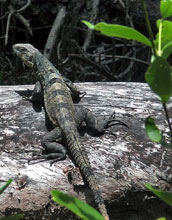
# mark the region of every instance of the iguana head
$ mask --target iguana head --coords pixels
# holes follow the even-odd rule
[[[32,68],[34,65],[33,59],[36,52],[37,54],[39,51],[31,45],[29,44],[16,44],[14,45],[13,46],[13,50],[16,55],[21,58],[21,59],[27,66]]]

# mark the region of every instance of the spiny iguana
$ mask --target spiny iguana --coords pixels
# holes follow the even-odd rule
[[[106,120],[102,121],[98,126],[98,124],[90,110],[84,108],[80,111],[77,112],[75,108],[68,88],[64,80],[57,69],[53,66],[51,62],[47,59],[35,48],[29,44],[17,44],[13,46],[14,53],[29,67],[33,68],[38,77],[38,81],[35,86],[34,91],[32,98],[32,101],[36,101],[37,98],[43,97],[43,101],[46,114],[53,125],[54,129],[44,136],[42,141],[42,145],[49,153],[46,155],[41,155],[49,159],[54,159],[57,161],[65,159],[66,155],[66,148],[61,144],[64,139],[68,148],[76,164],[79,168],[89,186],[93,192],[95,199],[99,209],[105,220],[109,220],[106,208],[96,179],[90,164],[88,157],[84,152],[79,136],[78,127],[84,120],[88,128],[93,131],[95,134],[99,135],[103,134],[106,129],[113,125],[111,122],[115,121],[114,114]]]

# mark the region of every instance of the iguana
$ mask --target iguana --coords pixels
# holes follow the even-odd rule
[[[53,66],[51,62],[47,59],[35,48],[29,44],[16,44],[12,46],[15,53],[27,66],[32,68],[37,75],[38,81],[35,86],[32,98],[32,101],[37,101],[38,98],[43,97],[43,104],[47,115],[49,119],[53,125],[54,129],[44,136],[42,141],[42,145],[48,153],[47,155],[41,155],[49,159],[54,159],[55,161],[59,161],[65,159],[66,155],[66,148],[61,144],[64,140],[76,164],[79,168],[86,181],[93,192],[95,199],[99,209],[105,220],[109,220],[109,218],[96,178],[90,165],[88,157],[84,152],[79,136],[78,128],[82,123],[84,121],[88,128],[94,132],[94,134],[100,135],[103,134],[106,129],[113,125],[111,122],[115,121],[114,114],[107,119],[98,124],[93,115],[88,109],[84,108],[77,111],[74,106],[69,90],[63,78],[60,74],[58,70]]]

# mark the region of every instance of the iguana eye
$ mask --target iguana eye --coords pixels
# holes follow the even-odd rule
[[[26,53],[27,52],[26,49],[21,47],[20,50],[22,53]]]

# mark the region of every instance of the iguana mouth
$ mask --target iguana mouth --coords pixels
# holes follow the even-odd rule
[[[24,64],[29,67],[32,68],[34,64],[33,65],[33,61],[32,63],[33,56],[28,53],[30,52],[24,51],[23,52],[22,48],[19,49],[18,47],[17,49],[15,45],[14,44],[13,49],[14,53],[19,57],[20,57]],[[22,50],[20,52],[20,49]]]
[[[33,62],[29,61],[30,60],[26,60],[28,59],[24,57],[26,56],[21,56],[21,58],[24,64],[29,67],[32,68],[33,66]]]

